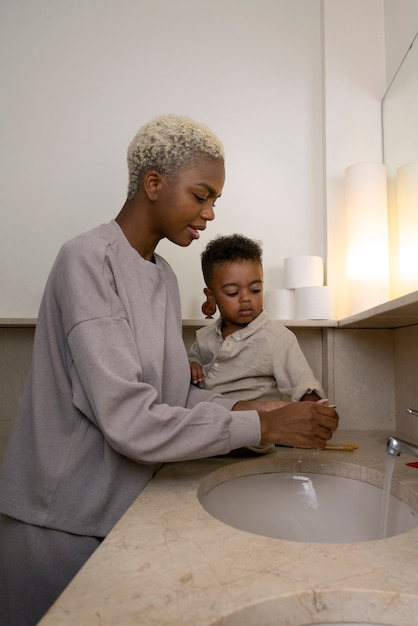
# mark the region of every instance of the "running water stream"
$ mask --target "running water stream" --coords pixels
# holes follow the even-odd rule
[[[391,488],[392,478],[396,459],[399,454],[391,454],[389,451],[387,454],[385,471],[383,488],[380,527],[380,538],[386,538],[387,534],[389,504]],[[410,414],[418,416],[418,409],[408,408],[405,411]]]
[[[393,473],[396,460],[397,456],[393,454],[387,453],[383,487],[382,500],[380,524],[380,538],[386,538],[387,534],[389,504],[389,502],[391,491],[391,486]]]

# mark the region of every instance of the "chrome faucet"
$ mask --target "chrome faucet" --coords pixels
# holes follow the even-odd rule
[[[414,456],[418,458],[418,445],[393,436],[390,436],[387,441],[387,451],[391,454],[399,456],[401,452],[405,452]]]
[[[390,436],[387,441],[386,448],[388,453],[398,456],[403,452],[410,454],[418,458],[418,444],[413,443],[394,436]],[[406,412],[416,415],[418,415],[418,410],[407,408]]]

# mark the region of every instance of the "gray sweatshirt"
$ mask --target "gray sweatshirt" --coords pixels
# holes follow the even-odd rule
[[[146,261],[132,248],[116,222],[112,221],[66,243],[59,253],[47,282],[39,314],[35,337],[32,368],[0,472],[0,512],[29,523],[78,534],[105,536],[147,484],[160,463],[206,457],[225,453],[242,446],[258,445],[260,439],[260,423],[256,411],[231,412],[235,400],[223,398],[218,392],[202,390],[190,385],[190,370],[182,336],[180,299],[175,275],[165,260],[155,254],[155,263]]]

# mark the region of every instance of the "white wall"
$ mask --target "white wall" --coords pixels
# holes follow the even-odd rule
[[[344,200],[344,173],[347,166],[361,161],[382,162],[381,100],[386,90],[383,3],[379,0],[324,0],[324,81],[326,117],[324,124],[326,151],[325,169],[326,174],[328,261],[328,282],[335,287],[337,298],[336,306],[338,319],[352,313],[348,299],[345,278],[345,223]]]
[[[381,101],[394,74],[418,29],[418,0],[322,0],[323,23],[324,107],[324,166],[327,229],[327,263],[328,283],[334,287],[336,294],[336,314],[339,319],[352,313],[347,296],[348,291],[345,276],[345,222],[344,199],[344,172],[346,167],[354,163],[364,161],[382,162]]]
[[[384,0],[386,63],[386,72],[387,86],[391,82],[409,47],[418,31],[418,0]]]
[[[227,182],[217,210],[217,220],[207,229],[200,242],[185,250],[164,242],[159,251],[171,261],[180,279],[184,317],[200,316],[203,283],[200,268],[200,250],[217,233],[241,232],[263,241],[267,289],[280,286],[283,257],[295,254],[323,254],[322,106],[320,0],[175,0],[73,0],[61,4],[50,0],[3,0],[0,9],[0,62],[4,103],[0,123],[0,170],[3,178],[0,194],[3,227],[0,233],[0,317],[36,317],[45,279],[59,247],[67,238],[114,217],[125,199],[127,179],[125,160],[126,147],[139,126],[158,114],[173,112],[188,115],[208,124],[224,140],[227,156]]]
[[[337,317],[345,316],[343,170],[355,161],[382,160],[380,100],[418,25],[417,0],[210,0],[87,0],[57,3],[52,0],[3,0],[0,6],[0,68],[2,79],[0,127],[0,208],[2,219],[0,234],[0,317],[35,317],[46,277],[59,247],[67,238],[114,217],[125,199],[127,179],[125,163],[126,147],[139,126],[155,115],[172,112],[189,115],[209,124],[224,141],[227,154],[227,181],[222,199],[218,202],[217,217],[199,241],[185,251],[163,241],[159,249],[173,265],[179,276],[184,318],[200,316],[201,295],[200,252],[209,239],[219,233],[240,232],[263,240],[266,290],[282,286],[283,257],[301,254],[327,255],[328,282],[337,290]]]

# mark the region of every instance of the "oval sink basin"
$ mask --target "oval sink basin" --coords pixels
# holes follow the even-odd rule
[[[242,608],[213,622],[209,626],[276,626],[280,625],[295,626],[400,626],[415,624],[413,616],[417,614],[418,608],[418,596],[413,596],[409,594],[401,598],[399,593],[387,591],[374,591],[347,589],[340,589],[322,590],[316,589],[286,595],[281,597],[271,598]]]
[[[326,474],[315,473],[273,472],[241,476],[199,492],[199,500],[204,509],[214,517],[235,528],[260,535],[293,541],[331,543],[348,543],[381,539],[382,496],[383,492],[381,488],[356,479]],[[408,531],[418,526],[418,516],[410,506],[392,494],[389,500],[386,538]]]

